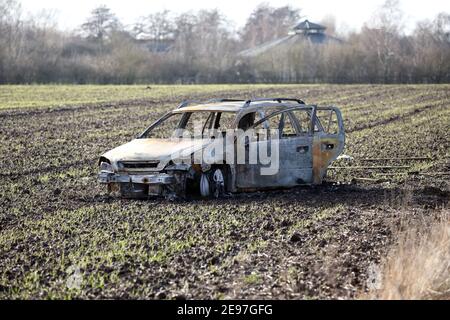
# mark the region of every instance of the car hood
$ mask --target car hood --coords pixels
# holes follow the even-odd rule
[[[178,159],[181,157],[189,157],[192,153],[201,149],[211,142],[206,139],[136,139],[105,153],[102,157],[109,159],[111,162],[126,161],[137,161],[160,160],[160,161]]]

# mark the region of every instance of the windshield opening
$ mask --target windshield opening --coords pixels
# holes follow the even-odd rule
[[[212,112],[206,111],[199,111],[197,112],[189,112],[168,114],[147,130],[142,136],[142,138],[156,138],[160,139],[177,138],[202,138],[214,136],[219,131],[223,133],[228,129],[232,129],[235,114],[233,113]]]

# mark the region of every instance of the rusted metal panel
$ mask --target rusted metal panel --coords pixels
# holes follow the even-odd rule
[[[318,134],[314,136],[313,149],[313,168],[314,184],[321,184],[328,168],[335,159],[339,156],[342,151],[344,143],[343,139],[338,137],[331,137]]]
[[[279,168],[277,173],[273,175],[265,175],[261,173],[261,165],[257,164],[238,164],[237,167],[236,179],[238,188],[255,188],[278,187],[289,187],[297,185],[308,184],[312,184],[312,137],[296,137],[279,140]],[[270,141],[263,141],[259,142],[253,142],[258,145],[265,144],[270,145]]]

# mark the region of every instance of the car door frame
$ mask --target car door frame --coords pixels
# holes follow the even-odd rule
[[[279,171],[275,176],[263,176],[259,174],[261,165],[241,164],[236,164],[235,173],[235,184],[236,188],[241,190],[289,187],[305,184],[313,184],[313,148],[316,105],[303,105],[278,110],[265,117],[253,124],[250,128],[253,129],[261,124],[267,123],[267,120],[280,114],[286,114],[290,119],[296,131],[296,136],[279,139],[280,145],[279,153],[280,157],[279,162],[280,166]],[[310,125],[309,132],[302,134],[298,120],[292,112],[290,112],[296,110],[303,110],[310,113]],[[270,143],[269,139],[266,140],[249,142],[257,145],[257,149],[261,143]],[[299,153],[304,157],[296,157]]]
[[[327,174],[328,168],[339,156],[343,152],[345,145],[345,129],[342,114],[338,107],[331,106],[325,107],[317,107],[316,111],[330,110],[336,113],[339,131],[337,134],[331,134],[326,132],[316,114],[314,116],[314,130],[317,123],[318,128],[318,132],[314,132],[313,149],[313,184],[322,184],[323,181]]]

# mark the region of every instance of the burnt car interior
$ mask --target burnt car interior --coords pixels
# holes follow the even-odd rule
[[[171,114],[161,119],[161,121],[154,124],[147,129],[139,138],[143,139],[148,138],[176,138],[191,137],[187,134],[194,134],[201,129],[201,137],[193,137],[195,138],[210,137],[219,132],[223,135],[226,133],[226,130],[233,129],[233,125],[236,115],[235,113],[219,112],[198,111],[196,112],[191,112]],[[202,124],[201,128],[195,128],[197,124]]]
[[[301,135],[309,134],[311,126],[311,117],[312,109],[305,109],[301,110],[297,109],[293,109],[291,110],[281,110],[272,112],[267,116],[256,122],[251,127],[255,129],[263,128],[264,129],[268,129],[268,133],[270,137],[271,130],[278,130],[279,138],[284,139]],[[297,114],[301,114],[303,117],[297,118],[292,111],[296,111]]]

